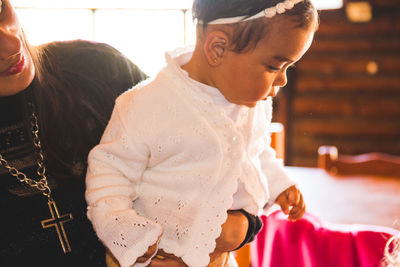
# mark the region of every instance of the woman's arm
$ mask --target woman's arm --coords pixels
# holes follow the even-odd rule
[[[220,253],[232,251],[238,248],[242,243],[245,239],[249,225],[247,217],[240,211],[228,211],[228,216],[226,222],[222,225],[222,229],[221,234],[216,241],[216,247],[213,253],[217,254]]]
[[[238,248],[242,243],[245,240],[249,225],[248,219],[243,212],[239,211],[228,211],[228,216],[226,222],[222,226],[221,235],[217,238],[216,243],[216,247],[214,251],[210,255],[210,264],[215,261],[225,253],[232,251]],[[176,267],[182,267],[187,266],[181,259],[171,254],[166,253],[160,249],[157,254],[158,256],[152,259],[150,267],[166,266],[165,267],[171,266]]]

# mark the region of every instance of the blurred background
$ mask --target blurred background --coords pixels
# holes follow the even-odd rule
[[[314,0],[315,5],[320,9],[321,25],[311,49],[289,74],[289,84],[281,90],[275,102],[274,121],[282,123],[285,129],[284,146],[284,157],[286,165],[317,166],[317,148],[322,145],[333,145],[346,154],[356,154],[377,151],[400,155],[400,0],[371,0],[367,1],[331,0]],[[57,40],[85,39],[108,43],[120,50],[148,74],[152,77],[164,63],[164,52],[186,44],[193,44],[195,40],[195,33],[190,10],[193,0],[110,0],[12,0],[31,44],[39,44]]]
[[[383,152],[400,156],[400,0],[381,0],[353,1],[345,0],[342,8],[320,11],[320,26],[312,46],[305,56],[289,74],[289,84],[278,93],[274,120],[282,122],[286,129],[285,152],[286,165],[308,166],[313,167],[317,166],[317,151],[319,146],[324,145],[336,146],[342,154],[359,154],[371,152]]]

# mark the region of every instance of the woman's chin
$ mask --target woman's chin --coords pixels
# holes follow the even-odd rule
[[[35,72],[32,66],[32,64],[26,66],[24,70],[20,73],[15,74],[13,75],[1,76],[0,79],[0,97],[4,97],[14,95],[24,90],[30,85],[34,78]]]

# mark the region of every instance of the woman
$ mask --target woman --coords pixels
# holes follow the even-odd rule
[[[8,0],[1,2],[0,25],[0,151],[1,157],[0,178],[0,205],[2,213],[2,225],[0,237],[0,258],[13,266],[100,266],[104,265],[105,252],[92,230],[86,218],[84,195],[84,178],[87,151],[98,141],[112,109],[115,97],[146,77],[141,71],[121,54],[110,46],[81,41],[62,43],[54,43],[33,49],[26,44],[14,10]],[[52,217],[57,218],[57,207],[62,222],[57,224]],[[29,178],[42,182],[35,188],[27,184],[35,185]],[[39,129],[37,137],[31,130]],[[19,182],[25,178],[23,172],[28,178],[27,182]]]
[[[86,204],[84,198],[84,178],[88,151],[98,142],[111,113],[115,97],[147,77],[136,66],[115,49],[107,45],[82,41],[56,42],[33,48],[27,44],[10,0],[0,0],[0,208],[2,215],[2,226],[0,230],[0,258],[3,264],[16,266],[105,266],[105,253],[104,248],[97,239],[86,217]],[[224,235],[216,246],[222,249],[231,243],[239,242],[236,237],[242,238],[239,232],[250,233],[247,229],[248,222],[245,215],[239,212],[232,215],[223,229]],[[234,226],[239,223],[244,226],[239,230]]]

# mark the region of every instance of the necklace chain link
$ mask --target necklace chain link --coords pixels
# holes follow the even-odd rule
[[[48,205],[52,217],[41,221],[42,227],[43,229],[53,227],[55,227],[64,253],[68,253],[71,252],[71,247],[64,228],[64,223],[72,221],[73,217],[71,213],[63,215],[60,215],[55,202],[51,196],[51,190],[48,184],[46,173],[46,169],[44,165],[44,158],[39,135],[38,118],[37,118],[33,104],[29,103],[32,110],[30,123],[31,125],[33,136],[34,149],[37,155],[37,174],[40,178],[38,181],[28,177],[27,175],[9,164],[9,163],[0,153],[0,165],[4,166],[9,172],[13,176],[22,183],[25,183],[31,187],[41,191],[42,194],[48,198]]]
[[[36,162],[38,167],[36,172],[39,177],[42,177],[37,181],[27,176],[27,175],[9,164],[9,163],[0,153],[0,165],[4,166],[9,172],[13,176],[21,183],[25,183],[31,187],[40,190],[42,194],[51,199],[51,190],[48,184],[46,173],[46,169],[44,165],[44,158],[40,140],[39,135],[38,119],[34,111],[32,111],[31,120],[30,122],[31,124],[33,136],[33,142],[35,147],[36,153],[38,157]]]

